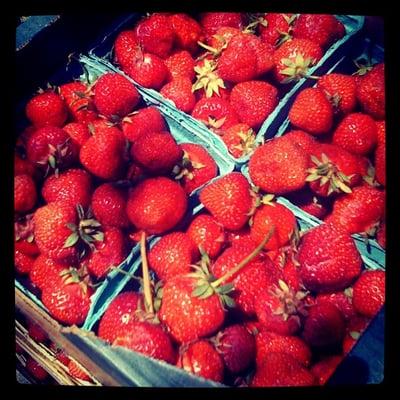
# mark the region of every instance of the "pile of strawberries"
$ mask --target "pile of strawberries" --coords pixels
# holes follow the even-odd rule
[[[317,64],[328,48],[346,34],[344,25],[332,15],[304,14],[298,15],[272,13],[248,15],[241,13],[201,13],[197,20],[186,14],[156,13],[141,19],[132,29],[121,32],[116,39],[114,45],[115,61],[125,73],[142,86],[158,90],[178,108],[202,122],[215,133],[221,136],[229,151],[236,159],[251,152],[254,146],[255,134],[265,120],[275,108],[280,98],[288,88],[287,83],[294,82],[307,75],[309,68]]]

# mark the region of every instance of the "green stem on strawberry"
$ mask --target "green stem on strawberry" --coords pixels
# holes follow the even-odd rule
[[[147,259],[146,244],[146,233],[143,231],[141,235],[140,244],[140,248],[142,263],[143,287],[145,303],[145,308],[148,313],[154,314],[153,300],[152,297],[150,281],[148,263]]]

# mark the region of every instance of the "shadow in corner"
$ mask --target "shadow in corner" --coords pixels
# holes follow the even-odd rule
[[[369,373],[370,373],[368,364],[364,360],[359,357],[354,355],[350,355],[340,364],[333,375],[329,380],[327,384],[329,386],[348,384],[354,385],[355,384],[367,384],[369,379]]]

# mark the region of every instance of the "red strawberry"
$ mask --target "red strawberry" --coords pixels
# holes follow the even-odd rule
[[[74,206],[78,204],[86,208],[90,205],[92,190],[92,180],[90,175],[85,170],[76,168],[77,169],[70,169],[58,175],[53,175],[47,178],[44,183],[42,189],[42,195],[45,201],[48,203],[56,201],[65,201]]]
[[[373,187],[367,185],[354,188],[352,192],[336,200],[333,206],[333,211],[326,219],[327,222],[339,227],[350,234],[357,233],[366,233],[374,234],[377,225],[384,215],[385,205],[385,192],[379,190]]]
[[[49,339],[45,331],[38,325],[34,323],[29,321],[28,324],[28,333],[29,335],[35,342],[40,343],[44,343]]]
[[[316,363],[312,366],[311,371],[316,377],[319,385],[324,386],[328,380],[343,359],[343,356],[339,355],[331,355],[324,358]]]
[[[114,227],[104,228],[104,239],[101,241],[97,241],[95,245],[96,250],[92,252],[84,262],[87,266],[89,273],[93,275],[96,279],[104,278],[111,269],[122,263],[127,254],[125,239],[121,230]]]
[[[39,255],[35,260],[30,271],[29,276],[30,279],[33,284],[34,285],[41,290],[43,290],[45,286],[51,284],[51,281],[60,279],[60,275],[66,268],[66,266],[43,255]]]
[[[385,144],[386,142],[386,125],[384,120],[382,121],[376,121],[377,135],[377,143],[378,145]]]
[[[348,289],[339,292],[325,293],[319,293],[316,297],[316,302],[319,303],[326,302],[331,304],[337,307],[339,311],[341,311],[346,321],[350,320],[354,317],[355,313],[354,308],[352,304],[352,289]]]
[[[307,317],[304,323],[304,327],[302,335],[305,341],[312,347],[321,347],[333,345],[341,342],[344,337],[345,331],[345,323],[343,315],[335,306],[327,302],[322,302],[314,305],[309,308]]]
[[[166,174],[170,173],[173,167],[181,160],[183,153],[182,149],[176,142],[173,136],[167,131],[162,131],[160,132],[152,132],[146,133],[137,138],[132,145],[130,150],[131,156],[134,162],[150,173],[155,174]]]
[[[233,126],[226,130],[222,138],[224,142],[228,148],[228,150],[235,158],[239,158],[248,154],[252,152],[255,146],[255,134],[253,130],[246,124],[238,124]]]
[[[38,94],[32,98],[30,100],[27,104],[25,110],[27,117],[33,125],[37,128],[48,126],[62,127],[67,118],[67,108],[62,98],[57,94],[50,90]]]
[[[187,14],[177,13],[178,14],[173,14],[168,17],[170,25],[175,33],[177,46],[182,49],[187,50],[191,53],[195,53],[199,47],[197,42],[202,40],[202,29],[198,22]]]
[[[283,83],[287,83],[301,79],[308,74],[308,70],[318,62],[322,58],[323,52],[319,45],[312,41],[304,39],[293,39],[285,42],[276,50],[273,57],[275,65],[274,73],[277,81]]]
[[[14,177],[14,212],[25,212],[31,210],[35,206],[37,199],[36,185],[31,176],[25,174],[23,175],[18,175]]]
[[[370,319],[366,317],[358,315],[354,315],[348,323],[346,327],[346,334],[343,341],[342,345],[343,353],[348,354],[351,350],[360,337],[362,333],[368,325]]]
[[[292,125],[314,135],[319,135],[326,134],[331,129],[333,121],[333,107],[324,94],[321,89],[315,88],[307,88],[300,92],[297,96],[289,112],[289,119]]]
[[[177,276],[164,283],[161,306],[159,313],[160,320],[166,325],[171,336],[178,342],[183,343],[209,336],[218,330],[223,324],[225,317],[225,312],[220,299],[216,292],[205,298],[201,298],[194,295],[193,292],[196,288],[196,278],[184,276]]]
[[[232,38],[237,35],[243,34],[240,29],[228,26],[221,26],[216,32],[216,33],[209,38],[209,44],[211,48],[215,50],[216,55],[220,54],[227,46]],[[212,54],[211,57],[212,59]]]
[[[59,168],[59,169],[68,167],[76,161],[78,152],[78,147],[64,130],[57,127],[50,126],[46,126],[35,131],[29,139],[26,146],[28,160],[44,167],[55,169]]]
[[[161,234],[173,228],[180,222],[186,211],[187,207],[187,197],[184,191],[179,184],[165,177],[158,177],[144,180],[134,187],[129,196],[127,207],[127,213],[130,220],[138,229],[142,229],[151,234]]]
[[[249,214],[252,204],[252,198],[250,194],[250,185],[244,176],[237,172],[232,172],[206,186],[200,193],[200,200],[208,211],[213,215],[215,219],[227,229],[234,230],[239,230],[245,225],[249,218]]]
[[[14,249],[21,252],[22,253],[29,256],[34,257],[38,256],[40,252],[36,244],[33,239],[30,241],[28,239],[16,238],[15,242],[14,243]],[[33,234],[32,232],[32,236],[33,238]]]
[[[26,362],[25,368],[26,368],[33,377],[39,381],[45,381],[49,376],[48,372],[35,360],[29,356]]]
[[[298,261],[291,256],[286,261],[282,269],[282,277],[289,287],[295,291],[300,291],[303,287],[299,273],[299,266]]]
[[[114,298],[108,306],[100,320],[98,330],[98,337],[99,337],[109,343],[111,343],[117,338],[120,333],[128,332],[131,328],[132,322],[139,321],[137,312],[140,308],[141,297],[138,293],[131,291],[121,293]]]
[[[274,50],[274,46],[261,40],[261,39],[256,36],[252,34],[247,34],[248,46],[255,52],[256,56],[256,77],[259,77],[267,73],[273,69],[274,65],[273,58]]]
[[[266,82],[260,81],[250,81],[240,83],[233,87],[230,97],[230,103],[233,109],[237,114],[242,122],[245,123],[254,129],[258,129],[275,108],[278,103],[278,94],[276,88]]]
[[[286,133],[285,132],[285,136],[300,147],[304,152],[308,154],[311,153],[317,144],[315,137],[303,131],[299,130],[292,130]]]
[[[212,259],[216,257],[220,252],[225,240],[225,236],[223,227],[211,216],[207,214],[200,214],[202,215],[195,216],[188,228],[187,234],[192,241],[196,249],[201,247],[204,252]]]
[[[80,380],[91,382],[91,380],[88,374],[82,369],[80,365],[78,365],[75,361],[71,359],[67,365],[68,371],[71,376]]]
[[[322,48],[326,49],[332,45],[335,42],[343,37],[346,33],[344,25],[335,16],[326,14],[301,14],[294,23],[293,30],[293,38],[307,39],[317,43]]]
[[[207,97],[199,100],[192,111],[191,115],[198,120],[204,123],[209,128],[217,134],[221,134],[227,129],[240,122],[238,117],[229,102],[218,97]]]
[[[353,113],[344,117],[344,118],[337,127],[333,134],[332,143],[342,147],[353,154],[364,156],[362,155],[368,155],[374,148],[377,142],[377,136],[376,125],[373,119],[368,115],[360,113]]]
[[[254,241],[250,234],[250,231],[249,226],[246,226],[240,230],[236,231],[226,231],[226,241],[227,245],[232,246],[236,244],[237,243],[245,245],[252,246],[252,248],[254,248],[258,245]]]
[[[90,132],[88,128],[84,123],[76,122],[72,122],[68,124],[66,124],[63,128],[63,130],[68,133],[74,143],[79,147],[83,145],[86,140],[90,138]]]
[[[300,316],[303,312],[305,302],[303,300],[305,294],[301,292],[295,292],[283,281],[279,279],[278,285],[274,284],[268,289],[260,291],[255,299],[255,309],[257,317],[263,328],[281,335],[292,335],[299,331],[301,327],[301,321]]]
[[[207,13],[202,13],[200,17],[200,23],[202,26],[205,34],[207,38],[211,38],[217,32],[219,28],[224,27],[231,27],[241,29],[243,26],[243,15],[239,13],[227,12],[209,12]]]
[[[160,92],[166,99],[171,100],[178,109],[184,112],[189,113],[192,111],[196,104],[196,100],[194,95],[192,92],[192,83],[188,78],[184,76],[185,77],[176,77],[170,82],[165,85],[161,88]]]
[[[269,353],[284,353],[290,355],[298,362],[307,368],[310,364],[311,358],[311,352],[307,344],[300,338],[296,336],[283,336],[263,329],[255,336],[256,344],[256,362],[258,366],[261,366],[265,361]]]
[[[21,157],[16,154],[14,156],[14,176],[23,175],[28,175],[32,177],[35,177],[35,173],[36,171],[35,166],[33,163],[26,159],[21,158]]]
[[[167,333],[159,325],[148,322],[142,322],[136,321],[129,324],[129,329],[125,332],[120,331],[118,335],[113,341],[112,345],[125,347],[133,351],[141,353],[152,358],[164,361],[171,364],[175,363],[176,355],[172,343]]]
[[[364,111],[377,119],[385,119],[385,85],[384,64],[382,63],[376,65],[367,73],[359,78],[357,89],[357,97],[360,104]]]
[[[163,117],[159,110],[155,106],[150,106],[138,110],[130,114],[122,120],[122,129],[123,133],[127,139],[131,142],[133,142],[140,137],[146,133],[153,132],[159,132],[167,130],[167,126]]]
[[[361,258],[351,236],[342,230],[330,224],[323,224],[310,230],[302,237],[298,255],[300,266],[299,272],[304,285],[307,289],[319,292],[329,292],[341,290],[349,286],[352,282],[361,272]]]
[[[384,186],[386,185],[386,148],[385,144],[381,144],[377,146],[374,156],[375,174],[376,179],[379,183]]]
[[[64,350],[57,345],[53,342],[51,342],[50,346],[50,350],[52,350],[57,360],[61,363],[66,366],[68,366],[70,359],[69,357]]]
[[[221,357],[211,343],[206,340],[200,340],[183,346],[180,350],[180,354],[176,365],[188,372],[202,377],[208,379],[219,382],[222,382],[224,375],[224,364]]]
[[[134,31],[132,30],[126,30],[119,33],[114,43],[115,61],[120,65],[123,70],[126,70],[128,67],[136,57],[138,52],[140,52],[139,42]]]
[[[59,87],[60,95],[64,100],[67,107],[74,121],[79,122],[85,124],[94,120],[97,118],[97,113],[95,112],[95,108],[93,104],[93,101],[89,94],[89,90],[85,84],[79,81],[64,84]]]
[[[35,259],[32,257],[21,252],[15,249],[14,254],[14,263],[16,271],[21,274],[29,274],[32,269],[33,265]]]
[[[43,288],[41,300],[53,318],[62,323],[69,325],[79,325],[83,323],[89,311],[91,300],[90,298],[92,291],[84,282],[79,280],[76,274],[66,275],[61,279],[53,281],[48,285]]]
[[[260,37],[263,41],[272,45],[277,46],[282,43],[286,40],[290,38],[290,34],[294,20],[296,19],[296,16],[292,14],[276,13],[267,13],[263,18],[266,23],[260,23],[258,26]]]
[[[255,150],[249,161],[249,174],[253,183],[267,193],[276,193],[278,194],[291,192],[300,189],[305,185],[305,181],[307,174],[308,157],[306,152],[301,148],[297,144],[292,138],[286,135],[266,142]]]
[[[242,325],[236,324],[228,327],[218,333],[214,340],[216,349],[222,357],[226,367],[231,373],[236,374],[246,370],[252,363],[255,356],[255,343],[254,336]]]
[[[189,194],[204,184],[208,182],[213,178],[217,176],[218,171],[218,167],[215,161],[204,147],[200,145],[192,143],[183,143],[179,145],[183,152],[183,156],[179,164],[174,167],[173,171],[176,175],[175,179],[180,179],[185,192]]]
[[[123,172],[124,162],[125,141],[121,131],[117,127],[98,124],[97,123],[93,129],[94,133],[81,147],[79,156],[82,164],[88,171],[97,177],[106,180],[118,179]]]
[[[143,19],[137,24],[134,30],[139,42],[146,53],[147,52],[152,53],[161,58],[166,58],[171,53],[176,37],[174,29],[168,16],[157,13]]]
[[[274,232],[271,238],[264,247],[265,250],[273,250],[278,249],[288,244],[294,235],[296,228],[296,219],[293,213],[286,207],[278,203],[268,203],[257,209],[253,217],[253,220],[250,229],[251,236],[256,243],[259,243],[269,230],[274,226]]]
[[[125,69],[128,75],[139,84],[147,88],[160,89],[167,79],[169,71],[163,60],[154,54],[138,52],[132,61]]]
[[[101,224],[108,227],[125,228],[130,224],[126,213],[127,191],[123,188],[110,183],[106,183],[97,187],[93,194],[91,205],[94,215]]]
[[[288,197],[289,200],[297,206],[307,213],[312,215],[317,218],[322,219],[328,214],[329,210],[329,204],[321,198],[319,198],[313,193],[309,189],[305,189],[290,194]]]
[[[134,85],[123,76],[116,73],[106,73],[97,80],[94,87],[94,103],[99,113],[113,121],[123,117],[130,113],[139,102],[140,96]]]
[[[184,50],[175,53],[170,56],[165,60],[165,64],[169,71],[169,80],[173,80],[174,78],[183,77],[187,77],[191,81],[193,81],[195,77],[195,69],[194,71],[195,64],[194,60],[188,51]]]
[[[362,274],[353,286],[353,305],[355,310],[362,315],[369,317],[374,317],[383,305],[385,301],[385,271],[367,271]]]
[[[382,248],[386,248],[386,223],[384,222],[382,222],[379,226],[377,233],[377,237],[376,239]]]
[[[182,275],[191,271],[191,265],[194,261],[194,250],[192,242],[187,234],[180,232],[173,232],[162,237],[150,250],[148,257],[150,267],[157,275],[160,280],[167,281],[176,276]]]
[[[251,382],[250,386],[255,387],[286,386],[310,386],[315,385],[315,379],[313,375],[293,357],[285,353],[277,353],[275,352],[267,354],[262,365],[258,366],[255,374]]]

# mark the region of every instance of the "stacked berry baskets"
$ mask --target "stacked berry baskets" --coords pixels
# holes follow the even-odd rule
[[[61,324],[94,332],[122,361],[121,348],[137,364],[147,365],[146,385],[158,385],[165,376],[164,386],[222,385],[259,387],[324,385],[385,302],[385,123],[383,50],[360,35],[364,17],[297,14],[204,13],[200,15],[172,14],[133,15],[89,54],[78,57],[84,73],[72,74],[32,97],[24,106],[28,124],[18,138],[15,155],[15,251],[16,285]],[[140,386],[144,371],[131,370],[132,380]]]

